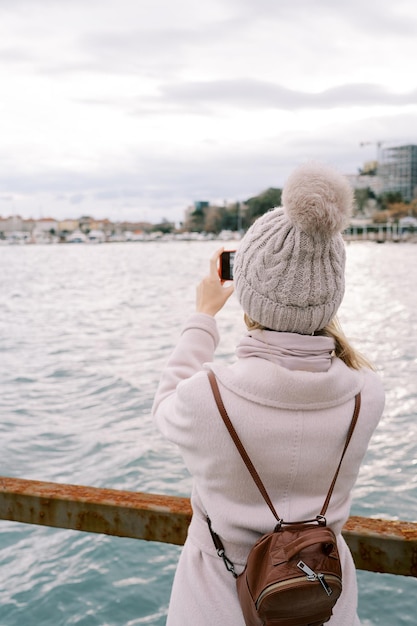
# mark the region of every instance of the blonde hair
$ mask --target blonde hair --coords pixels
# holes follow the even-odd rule
[[[350,344],[341,327],[340,323],[335,316],[322,330],[316,332],[315,334],[319,336],[324,336],[333,338],[335,342],[334,356],[340,358],[349,368],[358,370],[364,368],[374,369],[370,361],[359,352]],[[244,316],[245,323],[249,331],[257,329],[266,330],[266,328],[253,320],[245,313]]]

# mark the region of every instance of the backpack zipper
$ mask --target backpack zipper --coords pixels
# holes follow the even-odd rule
[[[311,581],[318,580],[322,586],[327,595],[329,596],[334,592],[329,586],[326,581],[323,574],[314,572],[307,564],[301,560],[297,563],[297,567],[305,573],[307,577],[307,579]]]
[[[304,576],[299,576],[291,579],[271,584],[271,585],[264,589],[257,599],[255,605],[257,610],[264,599],[269,595],[280,589],[287,587],[296,586],[300,583],[304,582],[306,577]],[[316,575],[313,571],[314,577],[308,579],[312,581],[319,581],[329,597],[333,592],[324,578],[323,574]],[[340,578],[339,576],[331,574],[326,575],[327,580],[340,584]],[[330,590],[330,593],[326,590]]]

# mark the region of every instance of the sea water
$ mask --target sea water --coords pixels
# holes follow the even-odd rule
[[[149,416],[160,373],[177,339],[183,321],[194,309],[195,285],[208,269],[208,260],[218,246],[217,242],[180,242],[176,241],[96,245],[0,246],[0,401],[1,475],[38,480],[188,496],[192,484],[177,450],[159,435]],[[131,626],[141,624],[164,625],[170,590],[180,549],[171,545],[0,521],[0,626]],[[345,330],[355,346],[368,355],[380,372],[386,389],[386,408],[361,469],[354,494],[351,514],[417,521],[417,244],[356,242],[347,245],[347,292],[339,315]],[[360,617],[364,626],[403,626],[417,624],[417,579],[358,571]],[[240,310],[234,295],[217,317],[222,339],[215,358],[232,361],[236,342],[244,329]]]

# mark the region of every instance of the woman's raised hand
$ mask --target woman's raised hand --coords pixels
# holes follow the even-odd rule
[[[196,294],[196,312],[203,313],[213,316],[222,308],[235,289],[233,284],[225,286],[221,280],[218,273],[218,264],[219,258],[224,249],[220,247],[210,259],[210,270],[209,275],[204,278],[197,287]]]

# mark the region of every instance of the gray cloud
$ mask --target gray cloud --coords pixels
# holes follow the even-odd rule
[[[124,26],[112,26],[110,12],[107,20],[100,19],[104,11],[112,7],[111,0],[92,1],[84,5],[81,0],[73,3],[68,0],[60,1],[59,6],[52,0],[19,0],[15,3],[2,1],[0,7],[6,5],[9,13],[14,10],[24,16],[24,6],[48,10],[48,19],[52,32],[65,33],[65,55],[45,55],[36,50],[36,34],[23,38],[20,47],[6,47],[5,51],[12,63],[31,62],[35,71],[53,75],[84,72],[93,73],[121,74],[152,77],[164,80],[177,76],[199,53],[216,55],[224,48],[225,54],[245,54],[245,45],[249,49],[256,29],[261,29],[259,51],[262,51],[262,30],[267,25],[276,27],[276,38],[274,43],[269,29],[267,37],[272,48],[281,57],[281,46],[288,28],[299,38],[298,48],[304,49],[308,59],[308,45],[314,46],[313,55],[325,46],[328,55],[339,46],[347,43],[342,37],[340,41],[338,28],[349,23],[356,34],[351,43],[353,52],[360,42],[364,44],[363,34],[377,34],[381,37],[400,35],[403,40],[409,36],[414,38],[417,26],[417,13],[411,1],[401,5],[382,0],[377,5],[356,0],[336,3],[332,0],[317,0],[312,7],[310,0],[293,0],[289,2],[278,2],[274,0],[224,0],[221,9],[224,15],[207,19],[202,23],[187,19],[187,2],[178,2],[177,18],[184,14],[183,21],[172,24],[164,19],[163,2],[156,2],[153,11],[160,7],[161,20],[148,24],[140,7],[130,0],[119,0],[117,18],[121,15]],[[70,11],[78,4],[78,12],[86,18],[80,22],[80,28],[66,29],[65,19],[66,11]],[[372,57],[372,43],[367,53]]]
[[[109,32],[94,32],[81,36],[73,44],[75,49],[79,52],[77,60],[49,59],[38,65],[38,71],[43,74],[50,74],[55,75],[73,73],[96,73],[137,75],[167,77],[178,71],[183,66],[184,50],[186,44],[183,33],[179,33],[155,31],[140,31],[127,31],[120,34]]]
[[[215,20],[203,26],[197,27],[191,24],[187,27],[160,27],[132,28],[130,22],[123,31],[112,31],[107,27],[102,30],[90,30],[73,41],[73,45],[84,58],[75,61],[49,60],[38,65],[38,71],[44,74],[62,74],[76,72],[101,72],[119,74],[132,74],[163,78],[178,73],[189,61],[189,57],[194,55],[201,49],[215,48],[216,44],[229,40],[232,26],[235,37],[239,35],[240,27],[247,24],[238,20],[233,20],[231,25],[229,20],[219,21]]]
[[[245,6],[247,18],[253,21],[266,19],[271,20],[292,20],[297,19],[300,29],[312,24],[316,18],[331,21],[335,18],[348,22],[359,32],[372,30],[390,34],[397,33],[403,36],[415,36],[417,21],[417,14],[413,0],[401,4],[391,2],[391,0],[381,0],[377,2],[363,2],[363,0],[349,0],[349,2],[343,2],[332,0],[315,0],[313,5],[310,0],[292,0],[288,2],[276,2],[276,0],[259,0],[255,3],[250,0],[227,0],[229,4],[235,7],[240,13]],[[333,34],[337,38],[337,28]]]
[[[70,203],[76,205],[76,204],[80,204],[84,201],[85,197],[85,195],[83,194],[74,194],[69,197],[69,199]]]
[[[143,198],[144,194],[143,190],[132,188],[128,189],[124,188],[118,188],[109,190],[101,191],[94,193],[94,197],[98,200],[121,200]],[[133,185],[136,183],[132,180],[131,183]]]
[[[367,84],[347,84],[334,87],[315,93],[289,89],[280,85],[254,79],[234,79],[167,84],[161,87],[161,97],[154,102],[165,102],[170,105],[183,105],[188,110],[193,107],[206,112],[208,104],[224,105],[233,107],[237,109],[261,109],[270,108],[275,109],[294,110],[306,108],[319,109],[359,106],[382,105],[388,106],[399,105],[417,104],[417,89],[404,93],[394,93],[379,85]]]
[[[253,79],[241,79],[166,83],[160,86],[159,95],[151,97],[127,98],[116,97],[96,99],[74,99],[74,101],[93,106],[108,106],[122,110],[128,114],[141,117],[171,114],[176,115],[214,115],[219,107],[228,107],[237,110],[263,110],[268,109],[294,111],[304,109],[321,110],[341,108],[383,106],[387,107],[417,105],[417,89],[402,93],[392,92],[382,85],[363,83],[338,85],[315,93],[287,88],[275,83]]]
[[[8,46],[2,45],[0,48],[0,58],[2,63],[13,64],[22,64],[33,63],[33,55],[27,50],[25,50],[17,46]]]

